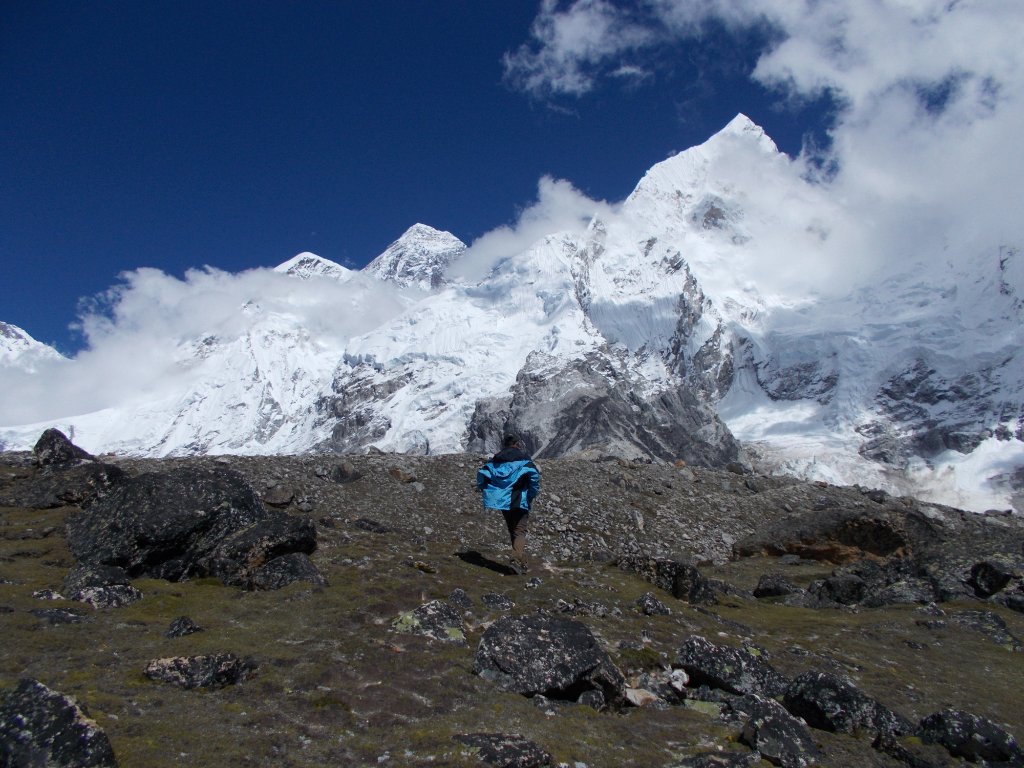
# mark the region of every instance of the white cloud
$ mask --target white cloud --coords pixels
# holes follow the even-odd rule
[[[704,25],[713,19],[731,29],[772,27],[774,46],[763,50],[752,77],[780,91],[780,98],[812,98],[828,92],[840,107],[830,132],[832,145],[826,164],[836,172],[817,179],[844,210],[845,220],[860,229],[845,242],[860,250],[842,252],[831,243],[836,266],[857,258],[871,263],[968,259],[1024,242],[1019,181],[1024,175],[1024,152],[1020,151],[1019,125],[1024,124],[1024,52],[1018,39],[1024,26],[1024,4],[1014,0],[878,0],[864,4],[841,0],[785,0],[768,4],[753,0],[649,0],[639,4],[579,1],[562,8],[546,1],[536,19],[531,40],[506,60],[507,72],[520,87],[536,96],[579,95],[624,68],[644,68],[645,58],[663,54],[662,46],[686,40],[698,46]],[[800,159],[808,175],[816,174],[810,147]],[[617,22],[628,31],[621,40],[612,32]]]
[[[648,46],[653,32],[648,28],[633,22],[627,12],[606,0],[578,0],[565,10],[559,10],[557,0],[545,0],[531,30],[532,42],[523,44],[516,52],[505,54],[504,63],[507,77],[525,91],[539,95],[556,94],[582,95],[591,89],[602,65],[607,59]],[[620,75],[624,72],[621,64],[615,68]],[[631,67],[634,74],[641,70]]]
[[[522,211],[514,225],[502,226],[488,232],[473,242],[464,254],[449,269],[449,276],[465,281],[474,282],[481,280],[502,260],[519,254],[547,235],[562,232],[582,232],[595,215],[610,215],[613,208],[606,203],[592,200],[566,181],[545,176],[538,182],[538,200]]]
[[[188,363],[194,360],[194,343],[212,337],[227,345],[251,332],[260,322],[305,329],[317,344],[334,351],[338,359],[347,338],[367,331],[403,311],[403,292],[370,276],[355,274],[344,284],[328,278],[300,279],[268,269],[256,269],[234,274],[210,268],[189,270],[181,280],[150,267],[121,274],[121,283],[83,305],[79,323],[89,345],[73,359],[49,363],[30,374],[11,369],[0,370],[5,397],[0,400],[0,425],[26,424],[91,412],[110,406],[184,392],[198,373]]]

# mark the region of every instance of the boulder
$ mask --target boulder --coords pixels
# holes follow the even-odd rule
[[[625,679],[586,625],[573,619],[555,618],[537,614],[524,617],[503,617],[488,627],[480,641],[474,659],[474,671],[482,677],[496,683],[503,689],[530,697],[542,695],[550,699],[577,701],[586,693],[592,691],[599,693],[606,704],[617,707],[624,702]]]
[[[802,718],[812,727],[827,731],[851,734],[864,731],[874,734],[906,734],[912,730],[911,724],[904,718],[862,692],[849,680],[827,673],[810,671],[795,678],[785,691],[783,702],[787,710],[796,717]]]
[[[392,628],[398,632],[423,636],[449,643],[466,644],[465,627],[459,612],[447,602],[440,600],[435,600],[403,614],[392,622]]]
[[[108,737],[88,715],[87,711],[72,698],[59,693],[32,679],[22,679],[15,688],[0,695],[0,765],[14,767],[44,766],[56,768],[112,768],[118,765]]]
[[[317,587],[326,586],[326,580],[307,555],[302,552],[292,552],[272,559],[262,566],[241,578],[237,583],[242,586],[259,590],[275,590],[296,582],[308,582]],[[231,579],[226,583],[234,583]]]
[[[276,558],[296,553],[308,554],[316,548],[316,532],[311,520],[265,509],[250,485],[237,472],[223,468],[207,469],[181,469],[160,473],[149,473],[130,478],[81,513],[71,516],[66,527],[69,548],[80,563],[93,566],[117,566],[133,577],[146,576],[177,581],[192,577],[217,577],[226,583],[253,589],[263,585],[276,587],[288,582],[280,576],[296,565],[295,561],[271,568],[271,574],[263,578],[259,573]],[[297,571],[296,579],[308,576],[308,567]]]
[[[146,667],[143,674],[151,680],[175,684],[186,689],[204,688],[211,689],[221,688],[240,682],[258,666],[250,659],[241,659],[230,652],[189,657],[176,657],[153,660]]]
[[[185,616],[181,616],[173,620],[169,626],[165,636],[169,638],[177,638],[204,631],[204,629],[197,624],[189,617]]]
[[[794,585],[780,574],[774,573],[766,573],[761,576],[753,592],[754,598],[782,597],[802,593],[804,590]]]
[[[651,592],[647,592],[636,601],[636,606],[645,616],[664,615],[671,615],[671,610]]]
[[[129,583],[128,575],[124,570],[115,566],[103,566],[79,565],[72,569],[65,578],[63,586],[63,593],[68,599],[87,603],[94,608],[115,608],[130,604],[143,598],[143,593]]]
[[[677,598],[693,604],[715,604],[717,601],[711,581],[702,576],[697,568],[691,564],[666,558],[659,558],[641,555],[621,557],[618,562],[619,567],[623,570],[637,574],[655,586],[670,593]]]
[[[783,706],[773,699],[755,695],[747,695],[729,705],[732,711],[743,716],[745,720],[740,736],[740,741],[760,753],[765,760],[783,768],[803,768],[815,764],[821,757],[821,752],[804,723],[791,715]]]
[[[501,768],[540,768],[551,765],[552,757],[538,745],[518,734],[485,733],[455,735],[454,740],[474,750],[482,762]]]
[[[0,506],[10,506],[43,509],[72,505],[86,507],[97,498],[104,496],[126,478],[125,473],[117,466],[97,462],[74,465],[53,465],[26,480],[17,481],[0,489]]]
[[[985,761],[1016,766],[1024,766],[1024,751],[1012,735],[989,720],[964,711],[954,710],[944,710],[924,718],[918,727],[917,734],[924,742],[941,744],[952,756],[964,758],[972,762]]]
[[[983,561],[975,564],[972,568],[967,582],[974,590],[977,596],[981,598],[988,598],[1004,589],[1014,576],[1013,570],[1002,563],[987,561]]]
[[[95,457],[72,443],[70,439],[59,430],[51,428],[43,432],[33,448],[36,464],[41,467],[52,466],[68,466],[88,462],[95,461]]]
[[[745,752],[729,751],[727,752],[711,752],[694,755],[673,764],[677,768],[755,768],[763,763],[759,752]]]
[[[678,652],[675,663],[687,672],[693,686],[705,685],[735,694],[759,694],[770,697],[782,694],[787,688],[788,680],[762,659],[747,651],[724,645],[715,645],[699,635],[687,639]]]

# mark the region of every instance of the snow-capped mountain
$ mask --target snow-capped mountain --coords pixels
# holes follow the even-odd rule
[[[63,359],[62,355],[54,348],[35,339],[24,330],[14,325],[0,321],[0,367],[15,367],[23,370],[34,371],[39,363]]]
[[[644,457],[717,465],[739,460],[833,482],[860,483],[975,508],[1011,506],[1024,483],[1024,364],[1020,354],[1024,313],[1024,260],[1015,246],[928,261],[881,259],[887,267],[828,295],[800,288],[801,273],[818,268],[822,253],[842,239],[843,211],[824,188],[807,181],[757,125],[741,115],[708,141],[653,166],[622,205],[602,209],[582,231],[553,232],[514,256],[498,260],[482,280],[459,279],[451,268],[473,251],[452,235],[417,223],[361,271],[350,270],[307,252],[232,287],[241,300],[207,330],[173,339],[165,368],[127,395],[91,410],[0,428],[0,442],[11,448],[29,447],[45,426],[73,427],[79,444],[94,453],[111,450],[153,455],[381,450],[422,453],[493,450],[504,429],[521,432],[538,458],[581,453]],[[50,364],[74,369],[79,359]]]
[[[413,286],[428,290],[442,285],[446,268],[466,249],[466,245],[451,233],[439,231],[425,224],[415,224],[366,267],[366,271],[382,279],[391,281],[403,287]]]

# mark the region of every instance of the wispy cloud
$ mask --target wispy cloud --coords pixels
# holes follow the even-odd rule
[[[591,199],[574,187],[570,182],[545,176],[539,181],[537,200],[520,212],[514,224],[501,226],[486,233],[472,243],[468,249],[450,268],[449,275],[460,280],[475,282],[481,280],[502,260],[520,254],[546,235],[565,232],[578,233],[584,230],[595,215],[609,216],[613,209],[609,204]]]
[[[1024,242],[1019,180],[1024,174],[1024,152],[1020,151],[1019,126],[1024,123],[1024,54],[1018,35],[1024,24],[1024,4],[1011,0],[954,3],[947,0],[883,0],[853,4],[842,0],[791,0],[771,4],[753,0],[650,0],[640,3],[579,1],[567,4],[543,3],[528,41],[504,60],[509,78],[529,95],[567,99],[616,80],[615,73],[643,67],[682,42],[697,44],[710,21],[732,30],[772,29],[751,77],[780,93],[780,99],[813,99],[827,92],[839,106],[830,132],[832,144],[825,158],[809,145],[800,159],[807,175],[816,178],[844,208],[849,220],[861,222],[860,256],[898,263],[914,258],[974,258],[999,244]]]

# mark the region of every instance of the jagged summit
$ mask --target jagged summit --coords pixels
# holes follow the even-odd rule
[[[411,227],[398,239],[389,245],[386,250],[365,267],[366,271],[381,279],[395,283],[403,287],[413,286],[428,290],[442,285],[444,269],[467,248],[464,242],[447,231],[441,231],[424,224],[418,223]]]
[[[307,279],[311,277],[326,277],[341,280],[347,279],[353,271],[332,261],[309,252],[302,252],[274,268],[275,272],[285,273],[303,279]]]
[[[34,364],[46,360],[56,360],[63,359],[62,355],[54,348],[35,339],[28,333],[19,327],[12,324],[0,321],[0,365],[16,366],[28,369],[34,368]]]
[[[540,459],[570,454],[673,460],[719,466],[736,458],[817,480],[865,485],[975,509],[1024,507],[1024,362],[1021,317],[1022,262],[1017,245],[962,254],[953,267],[932,258],[924,269],[865,275],[842,296],[806,298],[798,266],[814,266],[825,247],[848,249],[837,255],[855,262],[865,254],[829,232],[845,222],[827,188],[811,184],[754,122],[740,114],[711,138],[652,167],[621,206],[609,206],[584,230],[552,233],[504,259],[479,281],[444,283],[444,269],[467,248],[452,234],[417,223],[359,273],[304,252],[276,269],[302,278],[328,274],[340,284],[306,293],[298,280],[284,309],[233,317],[216,336],[208,330],[179,344],[165,371],[158,371],[159,393],[67,417],[31,424],[7,422],[0,430],[0,446],[29,448],[47,426],[73,427],[86,449],[139,454],[361,452],[369,449],[424,454],[492,451],[504,430],[515,429]]]

